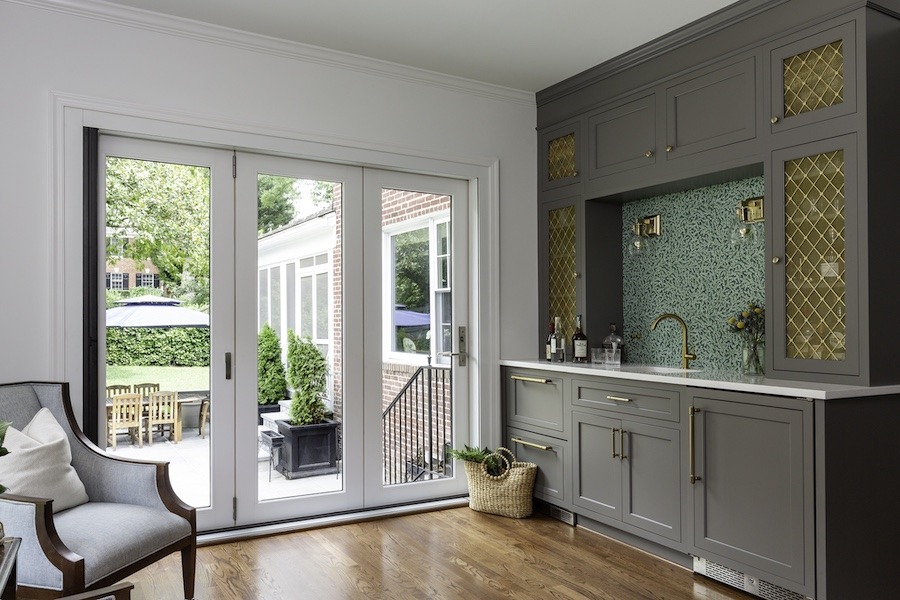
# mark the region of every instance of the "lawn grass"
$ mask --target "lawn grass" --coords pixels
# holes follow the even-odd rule
[[[209,367],[137,366],[130,366],[106,365],[107,377],[106,385],[121,384],[150,383],[159,383],[162,390],[179,391],[209,390],[209,380]]]

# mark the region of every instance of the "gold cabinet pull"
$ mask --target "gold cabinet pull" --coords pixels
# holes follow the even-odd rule
[[[779,121],[780,120],[778,116],[772,116],[770,120],[771,124],[777,124]]]
[[[611,431],[611,439],[612,443],[611,454],[612,458],[616,458],[619,456],[616,450],[616,434],[618,431],[618,429],[614,428]]]
[[[526,377],[528,376],[511,375],[511,379],[519,381],[527,382],[544,384],[548,384],[552,382],[551,380],[544,378]]]
[[[689,406],[689,467],[690,471],[689,476],[689,480],[691,484],[701,480],[700,476],[696,474],[695,469],[695,414],[701,412],[701,411],[693,406]]]
[[[608,400],[620,402],[631,402],[630,398],[616,396],[608,395],[606,396],[607,400]]]
[[[670,145],[667,145],[665,150],[666,150],[667,153],[672,152],[674,149],[674,147]]]
[[[519,444],[528,447],[533,448],[544,451],[550,451],[554,448],[552,446],[544,445],[539,444],[531,442],[515,437],[513,437],[511,441],[515,444]]]
[[[772,259],[772,263],[774,264],[778,264],[780,261],[781,260],[780,257],[776,256],[775,255]]]
[[[654,154],[653,150],[647,150],[644,154],[646,158],[652,158]]]
[[[620,441],[620,460],[624,460],[627,459],[624,448],[625,442],[625,436],[628,432],[623,429],[619,429]]]

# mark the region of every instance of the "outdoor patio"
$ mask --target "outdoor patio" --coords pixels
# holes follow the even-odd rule
[[[182,441],[176,444],[161,436],[155,436],[151,447],[144,442],[143,448],[130,444],[126,435],[120,435],[117,449],[113,451],[109,447],[106,453],[118,457],[143,460],[166,461],[170,463],[170,479],[177,494],[187,503],[198,508],[208,506],[210,502],[209,495],[210,473],[209,458],[210,430],[205,438],[200,437],[198,429],[194,427],[184,427]],[[270,483],[269,454],[263,449],[258,449],[257,476],[260,501],[335,491],[342,489],[342,473],[289,480],[284,478],[277,470],[272,469]],[[237,485],[243,485],[239,479]]]

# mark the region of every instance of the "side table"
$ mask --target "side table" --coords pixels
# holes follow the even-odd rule
[[[0,600],[15,600],[16,596],[16,562],[18,549],[21,542],[21,538],[10,537],[2,538],[2,546],[0,546],[0,590]]]

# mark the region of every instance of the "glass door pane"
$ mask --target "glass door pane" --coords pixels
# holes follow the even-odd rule
[[[401,501],[441,496],[466,489],[464,477],[455,475],[448,451],[459,439],[467,440],[466,375],[454,353],[459,351],[459,327],[466,327],[466,236],[467,184],[463,181],[366,170],[366,247],[367,298],[381,298],[381,302],[366,301],[366,324],[374,343],[367,346],[366,372],[367,390],[381,391],[366,398],[367,418],[367,502]]]
[[[169,462],[172,486],[181,499],[198,509],[198,527],[208,528],[230,523],[231,482],[215,475],[212,457],[229,471],[233,454],[231,437],[214,434],[230,430],[232,389],[224,378],[222,356],[233,340],[233,329],[225,316],[234,311],[229,270],[231,215],[230,152],[105,136],[101,136],[105,201],[103,262],[105,295],[100,378],[107,418],[106,449],[113,456]],[[216,261],[211,260],[211,246],[217,242]],[[136,402],[129,410],[128,399]]]
[[[347,400],[348,361],[345,355],[344,271],[347,264],[344,219],[346,202],[360,202],[360,169],[251,154],[237,155],[237,299],[238,355],[246,357],[238,366],[236,494],[238,525],[335,511],[361,504],[361,485],[351,485],[347,476],[361,468],[352,459],[353,420],[361,418],[361,407]]]

